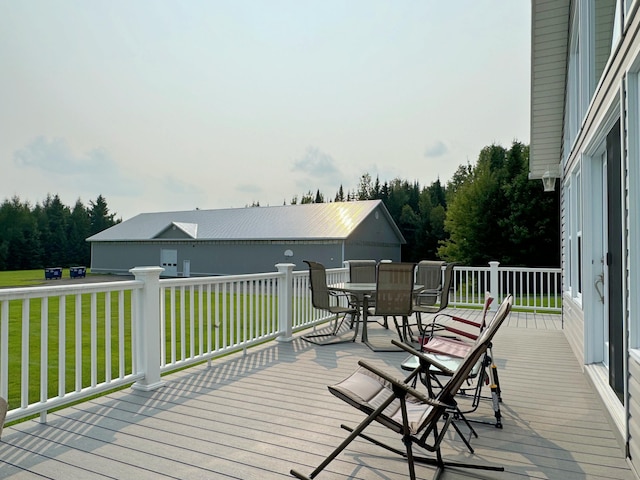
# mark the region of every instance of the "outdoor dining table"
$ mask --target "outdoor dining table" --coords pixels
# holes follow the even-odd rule
[[[366,307],[365,296],[371,297],[376,291],[377,287],[376,283],[360,283],[343,282],[339,283],[328,285],[329,290],[351,294],[355,300],[357,309],[361,310]],[[364,319],[364,315],[363,313],[361,342],[368,344],[368,340],[367,323]],[[414,285],[413,288],[414,294],[419,292],[423,289],[423,285]],[[403,333],[407,327],[405,319],[403,317]],[[401,335],[401,340],[405,341],[406,332]]]

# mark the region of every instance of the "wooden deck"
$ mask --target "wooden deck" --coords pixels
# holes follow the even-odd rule
[[[6,428],[0,443],[0,479],[52,478],[57,479],[218,479],[286,479],[292,466],[307,474],[347,435],[338,425],[358,423],[364,416],[330,394],[325,386],[343,379],[354,370],[359,359],[364,358],[403,377],[399,365],[406,355],[402,353],[375,353],[360,343],[318,347],[297,339],[290,343],[273,343],[214,362],[212,368],[201,366],[167,376],[164,388],[148,393],[126,389],[48,415],[47,425],[32,420]],[[495,351],[503,392],[502,408],[504,429],[478,424],[479,438],[472,441],[477,455],[470,456],[459,439],[450,434],[445,443],[445,457],[504,465],[505,473],[449,470],[440,478],[447,480],[476,478],[489,479],[634,479],[600,405],[587,382],[562,333],[559,316],[514,313],[495,338]],[[395,480],[408,478],[405,462],[364,441],[356,441],[316,478],[335,478]],[[485,401],[471,418],[493,418],[489,402]],[[434,471],[425,466],[418,466],[418,478],[431,479]],[[378,326],[371,331],[372,337],[392,336]],[[392,439],[386,429],[376,425],[370,430]]]

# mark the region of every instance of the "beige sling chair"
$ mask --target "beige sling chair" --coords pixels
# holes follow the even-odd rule
[[[350,376],[338,384],[328,387],[332,394],[366,414],[366,418],[354,428],[343,426],[350,434],[316,469],[307,476],[293,469],[289,473],[302,480],[313,479],[358,437],[359,437],[407,459],[410,480],[416,480],[415,463],[427,464],[436,468],[434,479],[438,478],[447,467],[500,471],[505,471],[502,466],[445,461],[441,451],[441,444],[450,425],[460,433],[457,426],[453,421],[456,408],[456,394],[473,368],[485,353],[495,333],[510,311],[512,300],[510,296],[501,305],[491,325],[482,332],[460,365],[434,399],[410,386],[415,377],[433,367],[446,370],[446,366],[424,356],[402,342],[391,342],[420,358],[419,366],[404,380],[399,380],[364,361],[359,361],[360,368]],[[406,450],[396,448],[368,435],[363,431],[375,421],[388,428],[400,436]],[[434,455],[424,456],[414,453],[414,445]]]
[[[333,291],[328,288],[326,277],[326,270],[324,266],[317,262],[305,260],[309,268],[309,274],[312,302],[313,307],[317,309],[324,310],[335,316],[334,325],[329,331],[304,335],[300,338],[311,343],[322,345],[351,342],[355,341],[358,333],[359,321],[358,323],[359,310],[353,306],[353,302],[349,295]],[[339,334],[342,326],[347,315],[351,316],[351,328],[353,331],[353,335],[343,339]],[[340,299],[346,299],[341,306]]]
[[[375,260],[348,260],[349,270],[349,283],[375,284],[377,279],[377,270],[378,262]],[[357,308],[361,307],[363,303],[363,298],[358,298],[353,306]],[[371,307],[375,304],[375,295],[371,295],[368,302]],[[382,322],[378,322],[386,328],[388,328],[387,318],[385,316]]]
[[[398,349],[381,348],[374,345],[370,342],[365,326],[371,316],[385,318],[392,317],[399,338],[404,341],[407,330],[408,320],[412,313],[414,289],[415,264],[407,262],[386,262],[379,264],[373,305],[371,305],[369,296],[364,296],[363,319],[363,342],[374,351],[397,351]],[[398,324],[398,318],[402,320]]]
[[[448,307],[449,301],[449,294],[453,281],[453,269],[457,264],[454,262],[446,264],[442,274],[442,262],[428,262],[427,266],[423,260],[422,273],[419,272],[417,282],[419,284],[418,280],[434,283],[435,272],[439,269],[442,280],[437,288],[426,288],[420,291],[414,298],[413,312],[416,318],[416,326],[420,336],[424,336],[425,329],[425,325],[423,321],[423,315],[434,315],[442,311]],[[411,340],[413,340],[412,331],[409,329]]]

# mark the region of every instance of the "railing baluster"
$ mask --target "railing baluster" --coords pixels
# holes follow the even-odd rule
[[[49,363],[48,354],[48,342],[49,338],[48,331],[48,297],[43,297],[41,301],[40,343],[40,402],[46,402],[48,398],[48,367]],[[42,412],[40,418],[41,423],[46,423],[46,412]]]
[[[97,385],[97,292],[92,292],[90,298],[91,303],[90,306],[90,364],[91,386],[94,387]]]
[[[8,392],[8,374],[9,370],[8,366],[9,336],[9,304],[10,300],[5,300],[0,303],[0,312],[0,396],[6,399],[9,397]]]
[[[66,296],[63,295],[58,298],[58,308],[59,312],[58,319],[58,334],[59,338],[58,353],[58,397],[64,397],[66,390]]]
[[[81,294],[76,294],[75,296],[75,354],[76,352],[75,361],[75,389],[78,393],[82,388],[82,374],[83,372],[82,363],[82,303]]]
[[[29,349],[30,327],[30,300],[27,298],[22,301],[22,353],[21,357],[22,363],[21,388],[21,407],[26,408],[29,403],[28,391],[29,383]]]
[[[119,342],[118,346],[119,350],[119,377],[122,378],[125,376],[125,329],[124,327],[125,313],[124,290],[119,292],[118,316],[119,338]]]
[[[112,379],[112,373],[111,332],[112,328],[111,323],[111,292],[109,291],[105,293],[105,319],[104,317],[105,327],[105,382],[110,383]]]

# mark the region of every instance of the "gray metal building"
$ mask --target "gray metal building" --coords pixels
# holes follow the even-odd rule
[[[196,276],[272,272],[276,263],[295,263],[298,269],[306,268],[302,261],[308,259],[322,262],[327,268],[343,266],[343,261],[353,259],[400,260],[402,244],[406,242],[381,200],[228,209],[147,213],[141,214],[86,239],[91,243],[91,273],[128,274],[130,268],[137,266],[159,265],[165,268],[164,276]]]

